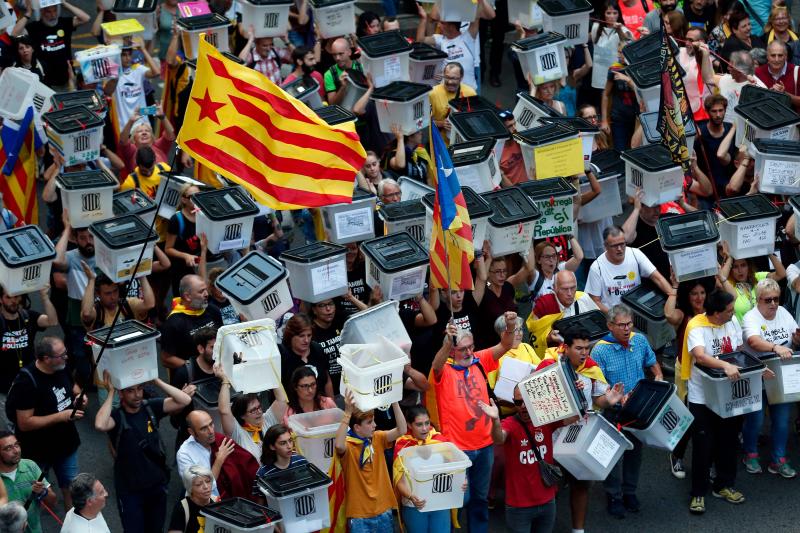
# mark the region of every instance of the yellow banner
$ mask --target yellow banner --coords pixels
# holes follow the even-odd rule
[[[534,149],[534,155],[536,175],[536,179],[543,179],[555,177],[567,177],[584,173],[584,164],[582,146],[582,142],[580,138],[576,138],[571,140],[557,143]]]

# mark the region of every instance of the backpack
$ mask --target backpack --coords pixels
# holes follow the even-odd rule
[[[167,464],[166,448],[159,432],[159,421],[149,404],[149,400],[142,400],[142,408],[146,411],[148,419],[148,425],[152,428],[152,432],[156,434],[156,440],[154,441],[146,437],[138,440],[136,443],[140,448],[146,457],[162,469],[168,481],[170,474],[170,469]],[[115,441],[111,446],[112,454],[115,458],[124,432],[132,429],[128,423],[124,408],[120,406],[118,410],[120,417],[120,423]]]
[[[138,174],[135,169],[129,174],[133,179],[136,188],[143,190],[141,187]],[[160,162],[155,165],[159,169],[159,173],[167,172],[166,165]]]
[[[14,395],[12,393],[14,387],[20,380],[23,375],[27,375],[30,379],[35,389],[38,388],[37,382],[32,372],[27,367],[23,367],[15,378],[8,392],[7,397],[6,406],[5,406],[9,429],[9,430],[16,433],[16,426],[17,422],[16,413],[16,404]]]

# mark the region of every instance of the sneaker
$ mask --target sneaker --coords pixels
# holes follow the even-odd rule
[[[701,514],[705,512],[705,504],[704,497],[700,496],[691,498],[689,509],[691,513],[697,514]]]
[[[716,491],[712,491],[712,495],[717,498],[723,499],[732,504],[740,504],[745,502],[745,498],[742,493],[731,487],[727,487]]]
[[[758,454],[747,454],[743,460],[747,473],[752,474],[761,474],[763,471],[758,458]]]
[[[675,457],[675,456],[671,454],[669,455],[670,461],[670,466],[671,472],[674,477],[678,479],[684,479],[686,475],[684,467],[681,459]]]
[[[607,510],[610,515],[616,518],[621,519],[625,518],[626,510],[622,499],[613,497],[609,495],[608,498]]]
[[[635,513],[640,511],[641,505],[636,495],[634,494],[623,494],[623,504],[626,510]]]
[[[768,472],[772,474],[777,474],[781,475],[784,479],[791,479],[796,477],[797,473],[791,466],[785,458],[781,458],[779,463],[770,463],[768,466]]]

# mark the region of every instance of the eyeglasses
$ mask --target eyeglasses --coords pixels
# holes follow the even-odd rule
[[[396,198],[401,197],[402,194],[401,191],[396,191],[398,192],[384,193],[382,196],[385,198]]]
[[[247,409],[247,414],[254,415],[263,411],[262,406],[260,405],[257,406],[252,408],[248,410]]]
[[[314,383],[302,384],[298,384],[297,387],[298,389],[309,390],[316,388],[317,385],[316,382],[312,382]]]
[[[779,297],[768,297],[766,298],[761,298],[760,300],[767,304],[778,304],[780,299]]]
[[[604,243],[605,247],[610,248],[625,248],[626,244],[625,242],[622,242],[620,243],[613,244],[609,243]]]
[[[629,322],[621,323],[612,322],[613,325],[620,328],[625,329],[629,329],[633,327],[633,323],[634,322],[630,321]]]
[[[494,270],[490,270],[490,273],[495,274],[507,274],[507,269],[498,269]]]
[[[540,260],[552,260],[557,258],[557,254],[555,253],[551,254],[546,254],[548,255],[543,254],[540,256]]]
[[[475,345],[471,344],[463,347],[456,347],[453,349],[457,352],[462,354],[474,351]]]
[[[319,303],[316,303],[315,306],[319,308],[326,308],[335,307],[335,303],[333,302],[323,302]]]
[[[68,352],[65,350],[64,352],[60,354],[56,354],[49,356],[52,359],[66,359],[68,356]]]

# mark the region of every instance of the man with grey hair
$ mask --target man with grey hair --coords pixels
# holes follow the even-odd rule
[[[550,327],[557,320],[598,309],[593,299],[587,294],[577,290],[577,280],[575,274],[568,270],[563,270],[556,273],[552,293],[544,294],[535,300],[533,309],[526,322],[528,329],[532,336],[530,340],[541,357],[548,346],[557,346],[563,341],[558,331]]]
[[[598,365],[609,383],[622,383],[625,391],[631,391],[641,379],[645,379],[645,369],[649,369],[657,381],[663,381],[663,375],[654,353],[645,336],[633,330],[633,315],[631,309],[622,304],[616,304],[609,309],[607,322],[610,333],[597,342],[591,353],[591,357]],[[613,517],[624,518],[626,511],[638,512],[640,504],[636,494],[641,463],[643,444],[629,433],[628,437],[635,446],[625,453],[609,474],[604,483],[608,501],[608,511]]]
[[[16,501],[12,501],[0,507],[0,533],[23,533],[27,526],[27,514],[22,504]]]
[[[730,62],[733,68],[729,69],[729,72],[721,76],[718,82],[719,94],[726,98],[728,103],[725,115],[725,122],[734,123],[735,114],[733,110],[738,104],[742,88],[746,85],[751,84],[759,87],[766,88],[762,81],[755,77],[755,67],[753,58],[747,51],[736,51],[731,54],[730,58]]]
[[[798,77],[800,66],[789,63],[787,55],[787,46],[779,39],[775,39],[767,47],[767,63],[756,68],[755,75],[771,90],[787,95],[790,99],[793,107],[797,110],[800,106],[800,81]]]
[[[178,368],[186,363],[192,356],[196,355],[196,348],[192,340],[192,335],[201,329],[207,327],[220,328],[223,324],[219,308],[208,306],[209,293],[205,280],[195,274],[187,274],[181,280],[179,285],[180,301],[173,309],[165,322],[162,330],[161,345],[161,362],[168,369]]]
[[[101,512],[105,506],[108,494],[101,482],[92,473],[79,473],[71,484],[71,489],[74,507],[67,512],[60,533],[111,533]]]

